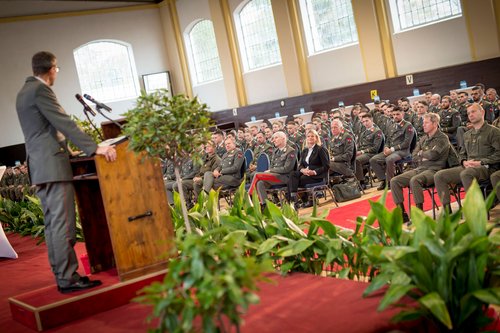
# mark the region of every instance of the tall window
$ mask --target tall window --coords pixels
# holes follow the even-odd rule
[[[252,70],[280,63],[281,59],[278,41],[273,14],[270,0],[249,0],[236,15],[236,24],[245,71]]]
[[[394,29],[395,32],[399,32],[408,29],[431,23],[435,23],[447,19],[461,16],[462,12],[460,0],[389,0]]]
[[[186,42],[189,52],[189,57],[193,79],[196,84],[199,84],[223,78],[222,75],[221,67],[215,36],[213,25],[210,20],[202,20],[195,24],[187,35]]]
[[[303,23],[309,52],[310,55],[323,51],[357,43],[358,39],[357,31],[353,15],[352,5],[350,0],[300,0]]]
[[[74,56],[78,75],[82,92],[89,94],[95,98],[104,101],[112,101],[130,99],[136,98],[139,94],[140,89],[131,47],[130,45],[122,42],[114,41],[100,40],[88,43],[74,50]]]

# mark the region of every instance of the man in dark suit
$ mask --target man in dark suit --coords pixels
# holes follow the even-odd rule
[[[25,139],[31,184],[37,185],[36,195],[41,199],[44,212],[45,235],[50,265],[54,274],[59,292],[66,293],[91,288],[101,284],[98,280],[93,281],[81,276],[77,273],[78,261],[73,247],[76,241],[75,228],[75,216],[74,193],[72,182],[73,177],[67,147],[66,137],[70,140],[89,156],[95,154],[104,155],[107,161],[114,161],[116,157],[116,151],[113,146],[98,147],[89,136],[82,132],[61,107],[51,87],[54,83],[59,70],[56,57],[48,52],[37,52],[32,59],[33,76],[28,77],[24,85],[17,96],[16,107],[18,116]]]

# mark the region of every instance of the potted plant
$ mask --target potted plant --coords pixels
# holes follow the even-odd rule
[[[180,169],[183,159],[189,156],[199,163],[200,157],[200,148],[209,138],[209,128],[211,124],[211,119],[206,105],[199,102],[197,98],[189,98],[182,94],[170,97],[166,89],[160,89],[148,95],[143,91],[137,100],[136,107],[126,113],[127,123],[122,131],[130,138],[129,148],[138,153],[143,152],[147,155],[154,158],[164,158],[173,160],[176,179],[181,200],[183,215],[187,232],[191,233],[191,227],[188,222],[187,211],[181,184]]]
[[[369,245],[365,249],[372,262],[379,270],[372,282],[365,292],[365,296],[388,285],[378,310],[383,310],[392,305],[401,306],[405,309],[395,316],[396,321],[412,320],[424,316],[432,325],[428,328],[444,332],[477,332],[490,321],[485,312],[489,304],[500,304],[500,289],[495,277],[500,274],[500,234],[493,231],[493,227],[487,224],[487,210],[494,199],[491,195],[486,204],[478,185],[475,181],[467,193],[462,210],[452,215],[445,214],[434,220],[416,208],[412,209],[411,216],[415,229],[406,245],[389,246],[385,244]],[[380,222],[390,213],[379,207],[375,211]],[[413,302],[399,302],[403,296],[408,296]],[[462,212],[466,221],[461,220]]]

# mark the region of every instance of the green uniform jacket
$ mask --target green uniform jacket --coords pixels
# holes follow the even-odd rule
[[[269,171],[273,173],[284,174],[288,174],[292,172],[297,162],[297,157],[295,149],[290,146],[286,145],[284,149],[276,149],[271,158],[270,168]]]
[[[430,138],[427,134],[420,138],[413,152],[412,160],[416,162],[419,167],[416,169],[421,169],[438,171],[446,167],[450,145],[448,136],[439,130]]]
[[[362,151],[362,153],[371,154],[376,154],[378,153],[384,137],[382,131],[378,127],[374,125],[373,127],[362,132],[358,140],[358,151]]]
[[[226,152],[221,160],[221,165],[216,169],[223,175],[227,175],[232,176],[238,179],[241,179],[241,168],[244,161],[244,157],[243,152],[237,148],[229,152]]]
[[[413,138],[415,131],[413,127],[409,122],[403,120],[399,123],[393,123],[390,129],[385,143],[385,147],[394,148],[394,150],[403,150],[401,151],[409,150],[411,142]]]
[[[205,157],[203,166],[200,169],[198,175],[199,177],[203,177],[204,173],[209,171],[213,171],[218,168],[220,167],[221,161],[220,157],[215,153],[211,155],[206,155]]]
[[[474,160],[481,161],[482,164],[487,166],[495,171],[500,169],[500,129],[488,124],[485,122],[481,128],[477,130],[475,129],[471,129],[464,134],[464,146],[460,151],[459,159],[461,164],[466,160]]]
[[[330,141],[329,148],[330,158],[333,157],[335,162],[344,162],[350,165],[354,152],[355,146],[355,142],[351,134],[345,131],[335,137]]]

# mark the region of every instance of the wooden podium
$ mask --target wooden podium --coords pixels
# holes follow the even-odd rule
[[[124,281],[166,268],[168,257],[172,255],[174,233],[159,163],[128,150],[128,141],[116,144],[117,158],[115,162],[108,163],[103,156],[98,156],[72,160],[74,183],[80,220],[84,234],[88,257],[92,272],[104,271],[116,267],[120,280]]]

